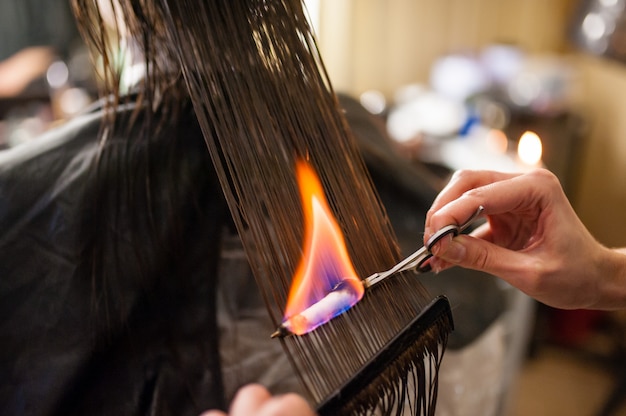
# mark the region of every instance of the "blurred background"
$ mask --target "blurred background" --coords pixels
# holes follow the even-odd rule
[[[87,52],[80,38],[67,0],[0,0],[0,149],[12,147],[36,137],[51,126],[78,113],[96,97],[95,78]]]
[[[541,166],[552,170],[560,179],[577,213],[596,238],[607,246],[626,246],[626,0],[307,0],[307,7],[317,34],[320,50],[335,91],[354,99],[376,119],[397,156],[420,169],[422,181],[439,190],[454,170],[462,168],[522,171]],[[496,415],[626,415],[626,317],[621,313],[602,313],[587,311],[559,311],[533,304],[533,312],[511,308],[507,312],[520,312],[528,327],[521,341],[521,361],[512,374],[506,404],[499,404]],[[0,0],[0,152],[32,140],[51,127],[79,113],[97,97],[97,80],[70,13],[67,0]],[[464,414],[461,407],[451,414]]]

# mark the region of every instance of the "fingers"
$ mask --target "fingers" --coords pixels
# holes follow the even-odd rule
[[[525,278],[533,269],[532,260],[525,253],[505,249],[489,242],[472,236],[462,235],[449,239],[444,239],[432,249],[436,259],[432,266],[436,271],[440,264],[447,266],[451,264],[488,273],[502,278],[517,287],[523,288]]]
[[[296,415],[301,416],[312,416],[315,414],[306,401],[300,396],[296,394],[285,394],[287,395],[275,396],[267,401],[257,415],[258,416],[292,416]]]
[[[241,388],[237,393],[234,399],[229,412],[231,416],[255,415],[263,405],[267,401],[272,397],[265,387],[257,384],[251,384]]]
[[[469,190],[503,180],[509,179],[520,175],[513,173],[506,173],[491,171],[481,171],[461,170],[455,172],[448,183],[436,198],[432,205],[431,210],[436,211],[451,201],[456,199]]]
[[[474,212],[481,203],[477,201],[467,198],[463,198],[468,191],[486,186],[493,183],[510,179],[518,175],[497,172],[485,171],[473,171],[464,170],[455,172],[449,182],[436,198],[426,216],[425,229],[425,242],[429,239],[432,234],[445,225],[454,224],[461,224]],[[453,201],[456,202],[455,209],[445,211],[440,214],[440,210],[445,207]],[[443,226],[439,224],[446,222]]]
[[[460,224],[467,220],[481,204],[484,208],[484,214],[488,216],[510,212],[517,212],[535,207],[549,198],[553,186],[561,187],[554,175],[544,170],[538,170],[531,173],[523,174],[511,174],[494,172],[464,171],[458,173],[438,197],[427,215],[424,237],[425,243],[438,230],[450,224]]]
[[[493,274],[518,285],[520,278],[528,269],[529,258],[526,254],[505,248],[493,243],[509,242],[508,247],[523,247],[532,233],[527,230],[529,222],[535,226],[541,207],[548,203],[554,195],[554,187],[560,188],[558,181],[548,171],[539,170],[526,174],[513,174],[478,171],[463,171],[458,173],[433,204],[426,222],[424,240],[428,241],[434,232],[450,224],[461,224],[474,213],[478,206],[484,206],[484,214],[490,218],[490,222],[482,225],[472,233],[472,237],[460,236],[456,238],[444,238],[431,248],[434,255],[431,265],[436,272],[452,265],[456,265]],[[499,234],[496,242],[492,226],[498,225]],[[525,241],[509,244],[514,241],[515,236]],[[504,214],[509,217],[503,217],[499,214]]]
[[[231,405],[228,415],[224,412],[213,410],[202,413],[202,416],[289,416],[293,415],[306,416],[314,416],[314,412],[304,398],[296,394],[288,394],[276,396],[272,396],[265,387],[257,384],[251,384],[241,388],[236,395]]]

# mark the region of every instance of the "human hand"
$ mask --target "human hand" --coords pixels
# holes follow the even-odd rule
[[[449,224],[461,224],[482,204],[488,222],[469,235],[444,238],[433,247],[432,269],[438,271],[456,265],[486,272],[499,277],[545,304],[564,309],[584,308],[613,309],[626,307],[626,255],[604,247],[595,240],[579,219],[567,199],[557,178],[547,170],[540,169],[524,174],[513,174],[485,171],[458,171],[435,200],[427,215],[424,238],[425,242],[438,230]]]
[[[33,81],[44,74],[54,59],[54,52],[50,47],[40,46],[35,47],[28,47],[17,52],[11,56],[0,62],[0,97],[13,97],[17,96]]]
[[[304,398],[294,393],[276,396],[272,396],[265,387],[257,384],[251,384],[241,388],[237,393],[233,401],[229,410],[228,416],[314,416],[314,412]],[[201,416],[227,416],[223,411],[211,410],[203,413]]]

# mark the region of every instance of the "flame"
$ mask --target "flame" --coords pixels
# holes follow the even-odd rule
[[[324,298],[339,286],[344,287],[348,284],[353,300],[350,305],[338,303],[335,309],[321,317],[319,322],[308,322],[304,320],[293,319],[294,326],[293,333],[305,333],[326,322],[350,307],[361,299],[365,290],[355,271],[347,250],[341,230],[331,211],[325,198],[321,183],[312,168],[305,161],[297,161],[296,169],[304,217],[304,238],[303,255],[294,275],[285,311],[285,319],[295,317]]]
[[[542,156],[542,144],[541,140],[537,134],[531,131],[527,131],[520,137],[517,152],[521,161],[528,165],[536,166],[540,163]]]

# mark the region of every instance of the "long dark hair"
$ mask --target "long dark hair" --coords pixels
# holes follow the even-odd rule
[[[80,32],[91,51],[98,78],[101,98],[102,123],[99,134],[99,145],[85,202],[91,213],[84,221],[83,238],[84,245],[83,266],[92,279],[94,312],[100,317],[105,317],[108,325],[116,325],[116,314],[122,317],[129,313],[120,292],[125,287],[147,290],[160,282],[153,281],[165,275],[177,275],[171,269],[183,255],[181,251],[189,244],[185,241],[195,220],[212,229],[204,232],[215,234],[214,242],[218,240],[218,221],[223,219],[222,197],[196,120],[173,46],[163,36],[163,20],[160,8],[152,1],[122,0],[71,0]],[[124,84],[124,72],[136,64],[145,71],[140,80],[131,86]],[[217,209],[208,225],[205,209]],[[120,61],[120,55],[129,50],[132,61]],[[215,247],[206,247],[207,255],[217,256]],[[112,11],[115,17],[113,24],[104,18]],[[206,172],[200,177],[193,177],[194,169]],[[214,202],[205,201],[208,194]]]
[[[400,252],[390,224],[335,95],[318,52],[301,0],[119,0],[119,9],[126,29],[142,51],[147,74],[136,98],[146,113],[140,137],[146,141],[167,122],[156,110],[175,115],[184,96],[189,95],[231,213],[274,324],[281,322],[291,279],[302,254],[303,218],[294,170],[297,161],[306,160],[319,175],[332,210],[346,238],[347,247],[359,277],[389,268],[399,260]],[[354,308],[305,337],[289,337],[282,342],[313,402],[320,403],[413,320],[431,300],[427,292],[410,274],[392,278],[363,298]],[[400,367],[398,375],[376,384],[376,392],[364,391],[354,398],[357,408],[370,415],[376,407],[390,411],[408,399],[416,409],[427,408],[433,413],[437,372],[440,361],[439,343],[447,333],[435,328],[428,337],[429,346],[410,352],[410,365]],[[108,58],[103,60],[112,70],[104,75],[104,90],[114,88],[113,106],[120,105],[119,74],[115,70],[103,31],[101,11],[93,8],[94,0],[74,0],[79,21],[86,23],[86,38]],[[149,206],[155,190],[151,184],[142,187],[135,183],[141,191],[134,206]],[[135,180],[145,180],[158,172],[149,161],[144,171],[130,176]],[[424,371],[424,352],[436,351],[429,356],[430,371]],[[173,69],[181,68],[187,91],[181,88],[180,72]],[[416,380],[422,388],[415,390],[407,380]],[[122,180],[120,186],[130,183],[129,192],[134,192],[133,182]],[[154,239],[163,242],[157,232]],[[361,351],[356,355],[345,351]]]

